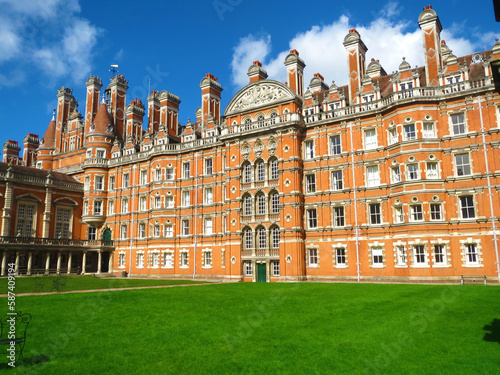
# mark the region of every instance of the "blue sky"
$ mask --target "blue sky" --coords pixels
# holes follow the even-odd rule
[[[297,49],[306,64],[305,81],[306,86],[315,72],[320,72],[329,85],[334,79],[338,86],[346,83],[346,57],[341,43],[349,28],[356,27],[368,48],[367,59],[377,58],[388,73],[396,70],[403,57],[413,66],[423,64],[422,41],[417,19],[428,0],[385,1],[359,0],[355,2],[324,1],[318,2],[242,0],[141,1],[49,0],[0,0],[0,145],[10,138],[21,142],[28,131],[43,136],[56,104],[57,89],[63,85],[72,89],[83,114],[85,110],[85,82],[90,73],[101,77],[105,86],[110,82],[110,64],[118,64],[120,73],[129,80],[128,103],[136,96],[145,102],[149,89],[168,91],[181,97],[180,120],[183,125],[189,118],[193,119],[201,101],[199,82],[209,72],[217,76],[224,89],[222,94],[224,108],[234,94],[248,82],[246,73],[253,60],[259,59],[271,78],[285,82],[284,58],[291,48]],[[500,24],[495,22],[492,1],[439,0],[432,2],[433,9],[438,13],[443,27],[442,37],[457,56],[491,49],[500,33]]]

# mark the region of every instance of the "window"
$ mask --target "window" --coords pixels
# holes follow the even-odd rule
[[[414,205],[410,205],[410,218],[412,222],[418,221],[422,221],[423,219],[423,212],[422,205],[420,204],[412,204]]]
[[[305,141],[305,159],[312,159],[315,157],[314,150],[314,141],[312,140],[307,140],[309,141]]]
[[[404,125],[404,139],[407,141],[416,139],[416,135],[415,124],[407,124],[409,125]]]
[[[443,219],[442,214],[442,205],[439,203],[431,203],[430,206],[430,214],[431,220],[437,220],[435,221],[441,220]]]
[[[129,175],[128,173],[123,175],[123,180],[122,187],[124,188],[128,188],[129,186]]]
[[[212,235],[213,232],[212,227],[212,218],[206,218],[204,222],[204,231],[205,235]]]
[[[94,200],[94,215],[102,215],[102,201],[98,200]]]
[[[407,265],[407,261],[405,249],[405,246],[401,245],[397,246],[396,245],[397,264],[397,265],[401,266],[405,266]]]
[[[98,190],[104,190],[104,177],[102,176],[95,176],[95,189]]]
[[[244,199],[244,214],[245,216],[249,216],[252,215],[252,200],[251,196],[247,195]]]
[[[153,228],[153,236],[157,238],[158,237],[160,237],[160,225],[155,225]]]
[[[381,219],[381,207],[380,203],[369,204],[369,210],[370,224],[374,225],[381,224],[382,220]]]
[[[166,208],[174,208],[174,197],[170,195],[171,196],[166,196]]]
[[[172,168],[168,168],[167,170],[166,168],[166,179],[169,180],[174,180],[174,170]]]
[[[467,153],[463,153],[465,154],[459,154],[455,155],[456,176],[467,176],[471,174],[471,167],[470,163],[469,154]]]
[[[280,265],[279,261],[273,261],[272,264],[272,268],[273,276],[280,276]]]
[[[247,276],[251,276],[253,275],[253,271],[252,262],[245,262],[245,275]]]
[[[97,228],[89,226],[88,229],[88,240],[96,240],[97,238]]]
[[[318,267],[318,250],[316,249],[308,249],[308,256],[309,266],[312,267]]]
[[[264,215],[266,212],[266,199],[264,195],[265,194],[261,194],[257,196],[257,214],[260,215]]]
[[[379,186],[380,184],[380,176],[379,169],[378,165],[376,166],[368,166],[366,167],[367,185],[368,187],[372,187]]]
[[[189,224],[189,220],[185,219],[183,219],[181,224],[182,226],[182,235],[184,236],[188,236],[190,232]]]
[[[139,210],[142,211],[146,211],[147,209],[147,198],[145,196],[141,196],[139,199]]]
[[[270,163],[270,167],[271,171],[270,175],[270,179],[278,179],[279,177],[279,163],[277,159],[273,159]]]
[[[243,177],[243,181],[244,183],[248,183],[252,182],[252,169],[251,164],[248,163],[244,165]]]
[[[334,226],[337,227],[341,227],[345,226],[345,216],[344,207],[342,206],[338,207],[334,207]]]
[[[271,230],[271,245],[273,249],[275,249],[279,248],[280,238],[280,229],[277,227],[273,227]]]
[[[394,209],[395,223],[404,223],[404,214],[403,207],[401,206],[395,206]]]
[[[477,247],[475,243],[469,243],[465,245],[466,264],[469,265],[473,264],[474,265],[479,263],[478,260],[478,254]]]
[[[401,173],[399,165],[391,168],[391,177],[392,183],[397,183],[401,182]]]
[[[419,173],[418,164],[414,163],[416,164],[407,164],[406,168],[407,170],[407,179],[410,180],[415,180],[419,179]]]
[[[83,210],[83,215],[88,215],[89,213],[89,203],[88,201],[84,201]]]
[[[115,201],[112,200],[108,201],[107,212],[108,215],[113,215],[114,213],[114,202]]]
[[[142,253],[137,253],[137,267],[139,268],[143,268],[144,266],[144,254]]]
[[[171,224],[167,224],[166,226],[165,224],[165,237],[173,237],[173,226]]]
[[[263,162],[261,161],[260,161],[256,163],[256,181],[264,181],[265,179],[265,167]]]
[[[86,176],[84,182],[84,190],[90,190],[90,176]]]
[[[66,239],[70,238],[70,223],[72,214],[72,210],[68,208],[57,208],[56,213],[55,238],[61,238]]]
[[[190,178],[190,163],[188,162],[183,164],[183,178],[188,179],[186,178]]]
[[[151,254],[151,268],[158,268],[159,266],[159,254],[156,252],[155,252]]]
[[[434,261],[436,265],[442,265],[446,264],[446,259],[445,246],[441,244],[437,244],[435,245],[434,246]]]
[[[331,176],[332,191],[333,190],[342,190],[343,188],[343,171],[341,170],[337,171],[332,171]]]
[[[184,207],[188,207],[190,204],[190,191],[183,191],[182,194],[182,206]]]
[[[306,175],[306,193],[312,193],[316,192],[316,179],[314,174],[308,174],[310,175]]]
[[[340,248],[335,248],[335,254],[336,266],[339,267],[345,267],[346,265],[346,249],[342,247],[338,247]]]
[[[139,238],[145,238],[146,234],[145,225],[145,223],[140,223],[138,228],[139,234]]]
[[[438,179],[439,177],[438,170],[438,166],[437,162],[427,162],[426,165],[426,175],[427,179]]]
[[[434,124],[432,123],[423,123],[423,137],[426,138],[435,138],[435,133]]]
[[[461,196],[460,198],[459,196],[460,202],[461,215],[463,219],[468,219],[475,218],[474,196]]]
[[[244,231],[244,241],[245,249],[252,249],[253,247],[253,238],[251,229],[248,229]]]
[[[125,266],[125,255],[124,253],[120,253],[118,259],[118,267],[120,268],[124,268]]]
[[[170,252],[164,252],[163,255],[163,267],[170,268],[174,267],[173,266],[173,254]]]
[[[338,136],[334,136],[330,137],[330,155],[340,155],[341,153],[341,142],[340,135],[336,135]]]
[[[380,268],[384,266],[383,261],[383,249],[380,247],[373,247],[372,249],[371,247],[372,257],[372,266],[375,268]]]
[[[155,181],[161,181],[162,179],[162,172],[160,168],[157,168],[155,171]]]
[[[180,253],[181,257],[181,267],[185,268],[188,267],[189,263],[188,262],[188,252],[186,251]]]
[[[389,130],[389,144],[394,144],[398,142],[398,135],[397,128],[395,127],[390,129]]]
[[[209,269],[212,265],[212,252],[210,251],[203,251],[203,267],[208,267]]]
[[[128,235],[128,230],[127,225],[122,225],[121,228],[121,239],[126,239]]]
[[[313,229],[317,228],[318,223],[317,220],[317,213],[316,209],[309,209],[305,212],[307,212],[307,221],[308,227],[309,229]]]
[[[140,173],[140,181],[141,185],[144,185],[148,183],[147,178],[147,170],[142,170]]]
[[[276,214],[280,212],[280,206],[279,208],[280,201],[279,194],[277,193],[272,193],[271,196],[271,211],[270,209],[271,214]]]
[[[110,176],[109,179],[109,190],[114,190],[115,188],[115,176]]]
[[[204,194],[204,198],[205,204],[213,204],[213,189],[210,187],[206,188],[205,189]]]
[[[122,200],[122,213],[128,213],[129,208],[128,207],[128,198],[127,200],[126,198]]]
[[[205,173],[206,175],[210,175],[213,174],[213,160],[212,158],[209,158],[205,159]]]
[[[465,134],[465,118],[464,113],[461,113],[457,114],[453,114],[451,115],[452,129],[453,135]]]
[[[262,227],[258,229],[257,234],[257,238],[258,248],[261,249],[265,249],[267,246],[267,240],[266,229]]]
[[[365,130],[364,135],[364,139],[365,149],[374,149],[378,146],[376,129],[368,129],[370,130]]]
[[[157,195],[154,199],[154,203],[155,209],[160,209],[161,207],[161,196]]]
[[[96,150],[96,156],[97,158],[101,158],[101,159],[105,157],[105,151],[103,150],[98,150],[100,149]]]
[[[426,264],[426,260],[425,249],[424,245],[415,245],[417,246],[413,246],[414,255],[414,259],[415,265],[422,265]]]

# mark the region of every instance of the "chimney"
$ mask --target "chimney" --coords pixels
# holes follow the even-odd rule
[[[423,11],[418,18],[418,22],[422,32],[424,51],[426,82],[427,86],[439,85],[439,80],[438,76],[442,67],[441,45],[440,38],[440,33],[442,30],[441,24],[436,12],[432,8],[430,4],[429,6],[425,7]]]
[[[287,69],[287,75],[288,79],[287,84],[290,89],[296,93],[299,97],[303,98],[304,92],[303,72],[306,65],[303,60],[299,56],[298,50],[292,49],[286,58],[284,63]]]
[[[368,49],[361,39],[359,34],[354,28],[349,30],[349,32],[344,39],[343,44],[347,51],[348,75],[349,102],[353,104],[358,89],[360,90],[362,86],[362,81],[365,74],[365,56]]]
[[[255,61],[254,60],[253,65],[251,65],[247,73],[250,78],[250,83],[256,82],[261,80],[265,80],[268,76],[267,72],[263,69],[262,70],[262,65],[259,61]]]
[[[211,115],[217,123],[220,123],[220,115],[221,117],[220,107],[222,87],[217,81],[217,77],[215,77],[211,74],[207,73],[205,77],[201,80],[200,85],[202,92],[201,123],[205,125],[207,121],[209,116]]]

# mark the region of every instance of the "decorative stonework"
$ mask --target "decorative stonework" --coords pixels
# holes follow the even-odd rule
[[[269,154],[273,155],[274,154],[275,154],[277,147],[277,143],[274,139],[270,139],[267,146]]]
[[[244,144],[241,151],[243,159],[248,159],[249,155],[251,150],[249,145],[248,144]]]
[[[233,194],[236,193],[237,189],[235,186],[232,186],[231,191]]]
[[[286,262],[290,264],[292,261],[292,256],[288,254],[286,257]]]
[[[287,214],[285,218],[286,221],[289,222],[290,222],[292,218],[290,214]]]
[[[287,180],[286,179],[284,183],[286,187],[289,187],[291,183],[288,179]]]
[[[231,157],[231,161],[233,162],[236,161],[236,156],[233,154]]]
[[[285,145],[283,149],[284,152],[287,153],[288,153],[288,152],[290,149],[288,145]]]
[[[261,157],[264,149],[264,147],[263,143],[259,140],[255,143],[254,148],[254,152],[257,157]]]
[[[231,223],[233,227],[234,226],[238,223],[237,222],[236,219],[232,219]]]

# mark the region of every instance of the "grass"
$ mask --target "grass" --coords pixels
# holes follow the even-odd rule
[[[7,374],[66,374],[113,373],[136,374],[152,373],[177,374],[431,374],[500,374],[500,286],[462,286],[302,283],[294,284],[242,283],[159,289],[17,297],[18,310],[31,313],[33,318],[28,330],[28,339],[24,354],[26,363],[17,369],[3,371]]]
[[[25,293],[63,291],[81,290],[104,289],[126,288],[133,287],[149,286],[172,285],[201,283],[203,281],[183,280],[155,279],[140,279],[108,278],[98,278],[91,276],[41,276],[33,277],[16,277],[15,286],[15,294]],[[8,278],[0,278],[0,294],[7,294]]]

